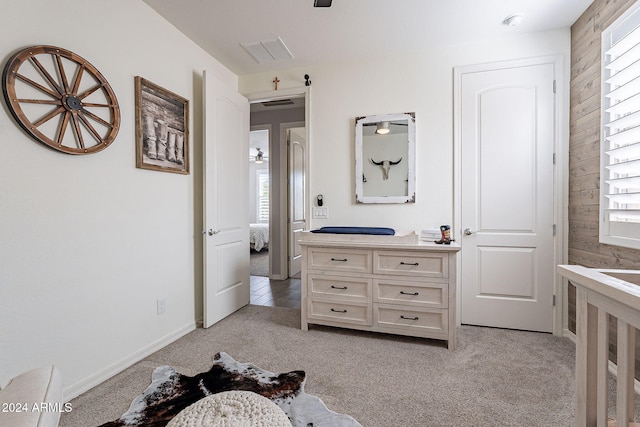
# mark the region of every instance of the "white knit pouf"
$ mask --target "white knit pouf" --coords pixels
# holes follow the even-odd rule
[[[227,391],[208,396],[185,408],[168,423],[166,427],[291,427],[291,423],[283,410],[270,400],[256,393],[247,391]]]

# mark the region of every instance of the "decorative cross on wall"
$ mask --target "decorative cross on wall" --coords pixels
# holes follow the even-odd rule
[[[277,92],[278,88],[278,84],[280,81],[277,76],[276,76],[272,82],[275,84],[275,89]]]

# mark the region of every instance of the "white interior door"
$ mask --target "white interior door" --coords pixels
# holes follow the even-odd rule
[[[245,98],[210,74],[204,71],[204,133],[203,137],[204,225],[204,327],[208,327],[240,308],[249,303],[249,256],[249,221],[248,170],[247,154],[249,150],[249,103]]]
[[[549,332],[553,330],[554,256],[554,146],[555,124],[554,63],[502,63],[493,70],[491,66],[462,73],[460,77],[461,211],[461,322],[469,324]]]
[[[305,230],[307,226],[306,201],[306,128],[302,127],[288,129],[289,169],[289,222],[288,226],[289,232],[289,277],[293,277],[301,272],[301,264],[302,252],[301,247],[298,243],[301,237],[300,233]]]

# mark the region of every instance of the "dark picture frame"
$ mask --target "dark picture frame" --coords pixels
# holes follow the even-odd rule
[[[141,77],[136,75],[135,80],[136,136],[136,168],[183,174],[189,174],[189,104],[188,100]]]

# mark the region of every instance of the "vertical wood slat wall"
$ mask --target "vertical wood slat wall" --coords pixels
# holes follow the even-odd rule
[[[569,221],[568,262],[595,268],[617,268],[636,269],[640,268],[640,250],[624,248],[599,243],[600,124],[601,68],[601,32],[630,7],[637,0],[596,0],[571,27],[570,131],[569,164]],[[575,288],[569,284],[569,329],[575,333]],[[610,321],[610,359],[616,361],[616,324]],[[636,345],[636,378],[640,378],[640,333],[637,332]]]

